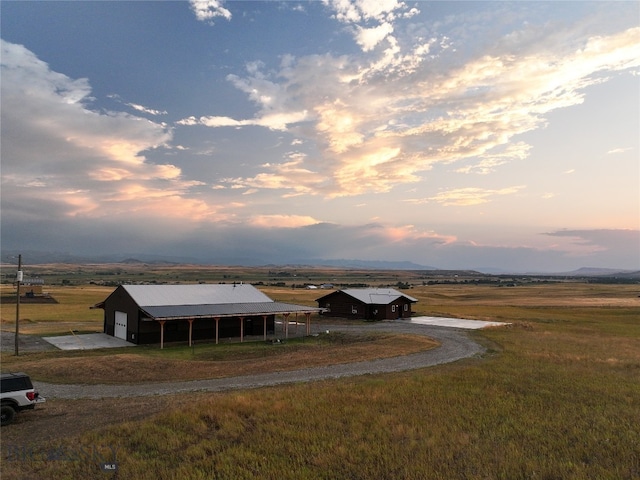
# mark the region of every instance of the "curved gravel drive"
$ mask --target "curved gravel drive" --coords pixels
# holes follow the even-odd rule
[[[399,322],[385,322],[380,324],[327,326],[315,325],[313,331],[335,331],[364,333],[372,331],[415,334],[428,336],[440,342],[440,346],[426,351],[408,355],[360,362],[325,366],[289,371],[247,375],[235,377],[178,382],[131,384],[125,385],[73,385],[32,382],[44,398],[72,399],[87,398],[92,399],[159,395],[197,391],[207,391],[214,392],[261,387],[348,377],[371,374],[405,371],[452,362],[484,353],[485,349],[470,338],[465,331],[451,328],[418,325]]]

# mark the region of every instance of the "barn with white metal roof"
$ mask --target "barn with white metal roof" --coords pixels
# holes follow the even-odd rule
[[[162,285],[121,285],[104,300],[93,307],[104,309],[104,333],[138,344],[160,343],[162,348],[165,342],[186,341],[191,345],[194,340],[214,340],[218,343],[220,338],[239,337],[242,342],[246,336],[261,335],[266,340],[269,333],[275,332],[275,316],[283,316],[284,336],[288,334],[289,315],[300,314],[305,316],[306,333],[310,334],[310,315],[322,309],[274,301],[251,284],[234,284]]]
[[[354,288],[336,291],[317,299],[318,305],[323,310],[322,315],[371,320],[378,320],[404,318],[409,318],[412,314],[412,304],[419,300],[392,288]]]

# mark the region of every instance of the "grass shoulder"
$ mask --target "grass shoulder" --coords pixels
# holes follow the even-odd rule
[[[144,382],[168,382],[230,377],[251,374],[283,371],[361,361],[405,355],[431,349],[438,345],[436,341],[423,336],[377,333],[362,335],[339,333],[332,333],[315,336],[291,339],[281,343],[252,342],[220,344],[204,343],[191,346],[177,345],[161,350],[156,346],[140,346],[133,348],[63,352],[57,351],[26,354],[17,358],[3,353],[2,371],[28,370],[34,379],[54,383],[101,384],[134,384]]]

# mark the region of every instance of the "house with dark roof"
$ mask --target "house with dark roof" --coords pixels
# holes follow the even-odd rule
[[[310,317],[312,313],[319,312],[319,308],[276,302],[251,284],[232,284],[164,285],[120,285],[105,300],[91,307],[104,309],[104,333],[137,344],[159,343],[163,346],[165,342],[188,341],[190,346],[194,340],[216,340],[226,337],[239,337],[242,342],[246,336],[262,335],[265,340],[268,334],[275,332],[275,315],[281,315],[284,319],[283,323],[284,335],[288,335],[289,316],[293,314],[305,316],[306,333],[310,335]]]
[[[322,315],[356,319],[375,320],[409,318],[412,314],[412,304],[417,302],[418,300],[397,290],[390,288],[370,288],[358,289],[354,288],[336,291],[317,299],[318,305],[322,310]]]

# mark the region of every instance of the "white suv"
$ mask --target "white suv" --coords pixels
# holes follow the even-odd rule
[[[10,424],[13,420],[16,412],[28,409],[34,409],[36,404],[46,402],[45,398],[39,396],[39,394],[34,388],[29,376],[24,373],[4,373],[0,375],[1,421],[2,426]]]

